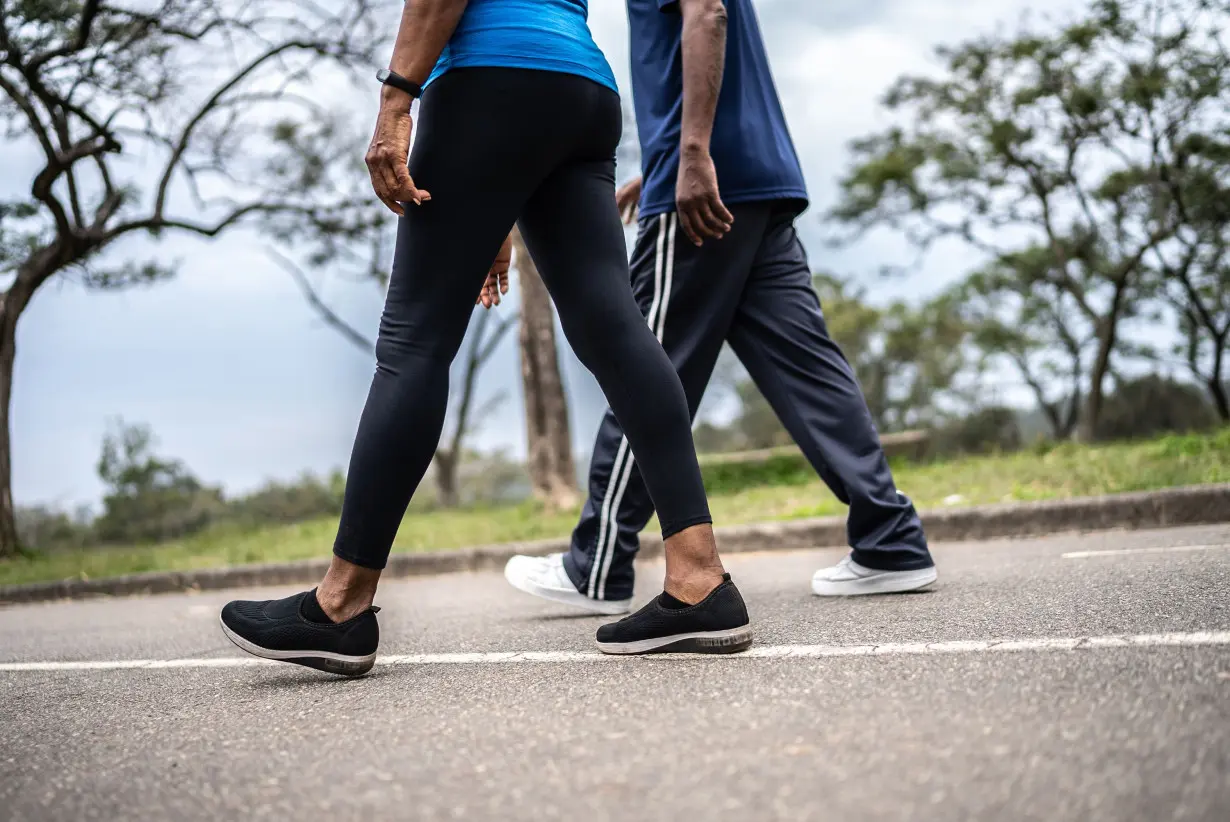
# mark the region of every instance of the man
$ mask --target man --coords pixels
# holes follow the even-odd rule
[[[818,474],[849,509],[848,529],[852,553],[836,566],[816,572],[812,584],[815,595],[832,596],[898,592],[929,586],[937,574],[913,503],[896,489],[867,406],[850,366],[828,333],[793,221],[807,206],[805,184],[774,85],[751,0],[628,0],[633,90],[644,174],[617,193],[620,209],[630,216],[639,198],[639,232],[632,258],[633,289],[643,313],[678,371],[694,416],[724,340],[728,342]],[[608,410],[598,433],[590,468],[589,497],[567,553],[543,557],[514,556],[505,571],[509,583],[530,594],[608,615],[630,610],[639,533],[654,510],[618,422]]]

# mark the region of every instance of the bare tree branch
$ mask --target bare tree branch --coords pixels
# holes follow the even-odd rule
[[[312,285],[305,272],[291,259],[269,248],[268,254],[281,267],[290,274],[300,288],[309,304],[325,322],[345,339],[369,355],[375,348],[374,341],[364,335],[343,319],[330,307],[326,304]]]
[[[251,61],[220,86],[214,92],[188,121],[184,127],[161,174],[154,205],[154,218],[163,216],[167,193],[173,174],[197,127],[219,104],[225,94],[240,84],[249,76],[263,65],[284,52],[291,50],[309,49],[319,51],[323,50],[320,43],[308,41],[288,41],[271,48]]]

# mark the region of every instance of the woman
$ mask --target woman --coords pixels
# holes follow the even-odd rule
[[[665,543],[665,592],[634,615],[598,630],[599,648],[615,654],[659,650],[727,652],[750,646],[751,632],[741,596],[721,567],[692,440],[685,396],[675,371],[633,299],[614,187],[614,152],[623,128],[619,99],[611,69],[588,31],[586,0],[415,0],[404,8],[367,160],[375,193],[400,217],[395,259],[377,344],[377,368],[356,437],[332,565],[318,588],[279,601],[230,603],[222,610],[222,628],[235,643],[252,653],[347,675],[361,675],[373,666],[379,637],[373,597],[399,524],[437,446],[448,401],[449,368],[465,334],[474,300],[485,283],[515,221],[555,302],[566,336],[580,360],[594,373],[620,423],[659,514]],[[412,100],[421,84],[426,85],[420,110],[421,127],[407,169]]]

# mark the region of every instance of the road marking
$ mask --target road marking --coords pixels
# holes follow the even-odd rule
[[[1230,543],[1221,544],[1188,545],[1156,547],[1084,551],[1068,552],[1060,555],[1062,559],[1078,559],[1139,554],[1151,554],[1174,553],[1213,550],[1230,548]]]
[[[864,656],[962,654],[990,652],[1071,651],[1124,648],[1216,646],[1230,645],[1230,631],[1097,636],[1064,638],[1051,637],[987,640],[963,640],[928,643],[890,643],[859,645],[783,645],[754,647],[745,652],[723,658],[732,659],[826,658]],[[544,652],[490,652],[390,655],[379,657],[377,665],[464,665],[542,663],[550,664],[625,660],[631,658],[590,652],[548,651]],[[80,671],[145,669],[228,668],[262,665],[269,661],[250,657],[147,659],[103,661],[52,661],[0,663],[0,672]]]

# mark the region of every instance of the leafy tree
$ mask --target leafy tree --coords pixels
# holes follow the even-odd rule
[[[962,376],[976,366],[968,346],[968,329],[953,305],[952,297],[945,294],[917,305],[899,299],[879,308],[867,302],[864,292],[849,281],[829,274],[817,274],[813,281],[820,297],[829,331],[851,364],[862,387],[877,427],[884,432],[931,426],[974,400],[961,385]]]
[[[880,225],[901,230],[923,250],[941,238],[957,238],[987,253],[992,272],[973,287],[983,297],[1006,304],[992,319],[990,338],[1007,329],[1006,353],[1028,384],[1058,370],[1081,386],[1063,393],[1069,399],[1084,394],[1078,430],[1088,439],[1096,430],[1107,380],[1117,357],[1131,357],[1134,348],[1124,344],[1123,323],[1153,315],[1147,302],[1158,294],[1151,260],[1180,240],[1186,248],[1209,234],[1204,222],[1225,227],[1224,190],[1228,52],[1221,36],[1230,5],[1222,0],[1095,0],[1081,19],[1045,32],[1026,31],[1012,38],[988,37],[939,50],[944,77],[902,77],[883,99],[904,124],[854,142],[854,165],[842,182],[843,197],[832,216],[860,232]],[[1047,301],[1067,327],[1065,340],[1054,317],[1045,317]],[[1067,428],[1069,412],[1055,413],[1056,428]],[[1169,254],[1172,267],[1182,254]]]
[[[950,291],[952,301],[971,334],[971,343],[980,353],[985,369],[993,369],[999,360],[1006,360],[1034,395],[1038,408],[1043,412],[1053,437],[1064,440],[1072,436],[1078,423],[1086,378],[1096,341],[1094,331],[1065,289],[1027,273],[1036,256],[1027,253],[1003,257],[982,270],[974,273]]]
[[[1194,137],[1181,146],[1173,168],[1167,170],[1165,182],[1168,199],[1163,203],[1174,211],[1179,227],[1172,240],[1155,249],[1151,259],[1157,290],[1177,313],[1181,338],[1177,350],[1191,373],[1207,390],[1220,419],[1230,422],[1230,400],[1227,396],[1226,354],[1230,344],[1230,207],[1230,99],[1222,119],[1220,133]],[[1224,66],[1220,75],[1210,74],[1209,82],[1221,83],[1224,93],[1230,78]]]
[[[27,196],[0,203],[0,385],[0,556],[18,550],[11,490],[9,414],[18,320],[38,290],[57,275],[74,274],[88,287],[109,290],[171,277],[174,267],[161,260],[114,259],[103,253],[133,235],[161,236],[172,231],[211,238],[251,221],[279,226],[283,237],[313,225],[327,233],[348,227],[351,201],[326,171],[345,157],[329,153],[342,129],[318,101],[341,69],[375,66],[382,39],[380,4],[392,0],[334,0],[324,3],[169,0],[153,5],[112,0],[0,0],[0,114],[6,158],[27,147],[38,155]],[[309,144],[317,153],[304,159],[297,152]]]
[[[221,515],[225,508],[220,489],[203,486],[180,461],[163,459],[153,454],[154,438],[148,426],[124,424],[122,420],[115,423],[104,439],[97,472],[107,487],[103,513],[94,524],[95,537],[101,542],[143,542],[170,539],[201,530]]]

